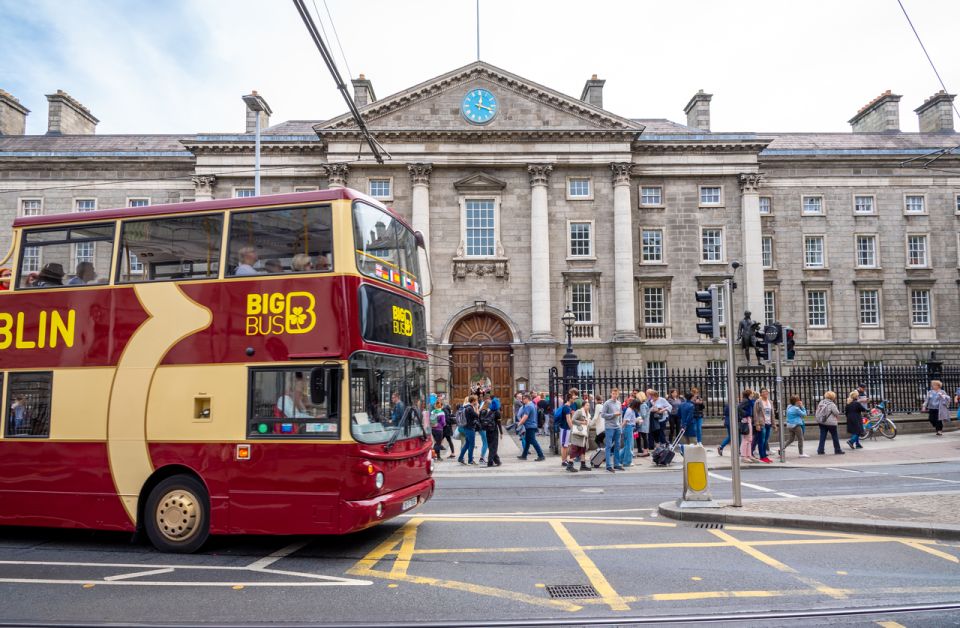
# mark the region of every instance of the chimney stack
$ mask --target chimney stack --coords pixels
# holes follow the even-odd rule
[[[377,100],[370,80],[366,79],[365,75],[362,72],[357,79],[353,79],[352,83],[354,90],[354,100],[357,107],[361,108],[376,101]]]
[[[697,128],[706,131],[710,131],[710,102],[712,98],[712,94],[707,94],[701,88],[690,100],[683,110],[687,116],[687,126]]]
[[[892,94],[890,89],[886,91],[861,108],[855,116],[848,121],[854,133],[892,133],[899,132],[899,103],[901,95]]]
[[[262,96],[260,96],[256,90],[252,90],[251,94],[242,97],[245,103],[246,121],[246,133],[255,133],[256,130],[257,116],[260,116],[260,127],[261,131],[265,130],[269,125],[269,121],[272,110]]]
[[[0,88],[0,135],[24,135],[26,118],[29,112],[14,96]]]
[[[921,106],[914,110],[918,116],[920,133],[954,133],[954,117],[953,102],[956,95],[948,94],[942,90],[925,100]]]
[[[89,110],[63,90],[58,90],[55,94],[46,95],[48,102],[48,128],[47,135],[91,135],[95,133],[95,128],[99,121]]]
[[[605,80],[598,79],[597,74],[593,74],[586,82],[579,100],[598,108],[603,108],[602,96],[602,92]]]

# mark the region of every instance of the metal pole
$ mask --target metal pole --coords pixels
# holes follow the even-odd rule
[[[733,496],[733,506],[742,507],[740,465],[740,446],[739,419],[737,411],[738,392],[736,386],[734,337],[733,314],[733,281],[727,278],[724,282],[724,291],[727,300],[725,306],[727,333],[727,401],[729,409],[731,473]]]
[[[775,345],[776,351],[776,381],[777,408],[779,415],[779,434],[780,462],[784,464],[786,456],[784,446],[785,438],[784,429],[785,425],[784,410],[784,390],[783,386],[784,380],[782,368],[782,344]]]
[[[477,56],[477,60],[480,61],[480,19],[479,0],[476,0],[476,34]]]
[[[254,111],[256,117],[255,138],[255,196],[260,196],[261,185],[260,182],[260,163],[261,141],[261,134],[260,111]]]

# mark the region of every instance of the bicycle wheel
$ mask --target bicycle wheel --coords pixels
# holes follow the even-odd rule
[[[894,439],[897,433],[897,429],[893,423],[888,420],[884,420],[879,424],[878,428],[881,434],[885,437],[889,439]]]

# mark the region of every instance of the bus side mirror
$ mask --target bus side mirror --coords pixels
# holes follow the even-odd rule
[[[310,374],[309,387],[311,403],[317,405],[321,405],[326,401],[327,387],[326,376],[328,369],[324,367],[316,367],[311,370]]]
[[[329,417],[339,416],[339,404],[341,393],[342,369],[338,367],[327,369],[326,394],[328,402],[327,410]]]
[[[419,230],[414,232],[414,236],[415,242],[418,247],[422,249],[426,249],[425,239],[423,233]]]

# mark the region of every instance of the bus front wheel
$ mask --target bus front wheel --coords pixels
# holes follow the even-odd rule
[[[209,535],[209,497],[203,484],[195,478],[187,475],[176,475],[160,481],[149,494],[144,511],[144,526],[148,537],[155,547],[163,552],[190,553],[197,551],[206,541]]]

